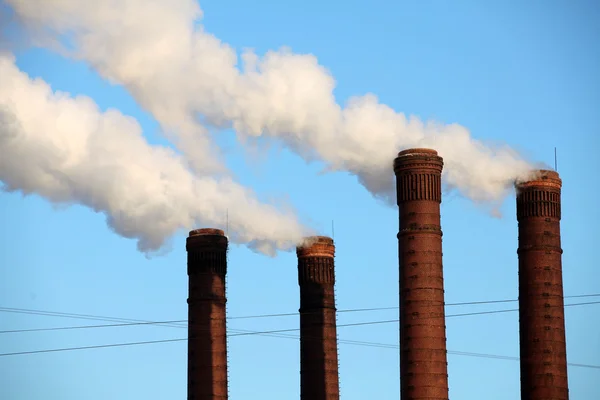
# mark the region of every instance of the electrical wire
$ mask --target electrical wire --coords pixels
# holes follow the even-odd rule
[[[35,315],[59,317],[88,320],[92,320],[112,322],[135,323],[147,323],[152,322],[157,325],[161,325],[175,327],[187,327],[184,325],[174,323],[158,322],[143,320],[119,318],[115,317],[100,316],[87,314],[81,314],[47,311],[27,309],[17,308],[0,307],[0,312],[4,312]],[[183,322],[187,322],[184,319]]]
[[[88,314],[79,314],[27,309],[18,308],[0,307],[0,312],[13,312],[37,315],[58,316],[70,318],[96,320],[116,322],[134,322],[147,323],[152,321],[101,316]],[[446,303],[445,307],[454,306],[491,304],[517,302],[519,299],[507,299],[503,300],[476,301],[468,302]],[[265,314],[231,317],[227,319],[251,319],[273,317],[295,316],[299,313],[278,313],[276,314]],[[377,311],[398,309],[398,306],[387,307],[363,308],[337,310],[337,313],[360,312]],[[564,296],[565,299],[570,298],[600,297],[600,293],[594,294],[587,294]],[[171,324],[169,321],[163,324]],[[184,321],[176,321],[179,322],[186,322]]]
[[[454,306],[478,305],[489,304],[493,304],[514,302],[518,302],[518,299],[506,299],[504,300],[478,301],[467,302],[447,303],[446,302],[445,307]],[[378,311],[399,309],[399,306],[392,306],[390,307],[362,308],[337,310],[337,313],[361,312]],[[272,317],[294,316],[299,314],[297,313],[281,313],[279,314],[266,314],[232,317],[227,318],[230,319],[250,319]],[[585,294],[581,295],[577,295],[565,296],[562,298],[600,297],[600,294]]]
[[[187,328],[187,325],[183,325],[188,320],[157,321],[126,320],[125,319],[107,317],[107,319],[130,321],[130,322],[112,324],[92,325],[42,328],[37,328],[0,331],[0,334],[32,332],[65,330],[86,329],[115,327],[136,326],[151,325],[183,328]],[[474,312],[445,315],[445,318],[450,318],[470,316],[493,314],[512,312],[518,312],[520,309],[506,309],[504,310],[498,310]],[[379,321],[359,323],[368,325],[399,322],[398,318],[393,320]],[[23,313],[27,314],[32,310],[16,309],[8,309],[0,308],[0,312],[4,311],[9,312]],[[579,306],[585,305],[600,304],[600,300],[596,302],[590,302],[566,304],[564,307]],[[59,315],[52,315],[53,312],[45,312],[41,315],[54,316],[62,316],[68,313],[55,313]],[[76,314],[67,314],[72,318]],[[227,319],[239,319],[234,316]],[[299,316],[299,313],[289,314],[292,315]],[[270,314],[269,316],[282,314]],[[259,315],[258,317],[262,317],[266,315]],[[88,317],[90,315],[82,314]]]
[[[74,326],[61,327],[41,328],[22,329],[14,330],[8,330],[0,331],[0,334],[15,333],[33,332],[50,331],[67,330],[84,329],[101,328],[116,327],[135,326],[150,325],[161,325],[173,323],[187,323],[187,320],[178,320],[174,321],[160,321],[138,322],[111,324],[92,325]],[[186,326],[175,326],[181,328],[187,328],[187,324]]]
[[[177,339],[168,339],[149,341],[107,344],[103,345],[83,346],[67,348],[51,349],[29,351],[8,353],[1,353],[0,357],[57,352],[130,346],[162,343],[177,342],[188,340],[188,338],[181,338]],[[238,331],[238,333],[229,333],[227,337],[248,336],[261,335],[298,340],[300,338],[296,335],[289,335],[288,332],[297,332],[299,328],[293,328],[289,329],[281,329],[265,331],[235,330],[229,331]],[[450,351],[449,349],[448,354],[454,355],[509,360],[520,360],[516,357],[468,352]],[[338,339],[338,343],[343,344],[349,344],[370,347],[399,349],[398,345],[360,341]],[[162,321],[158,322],[146,321],[129,323],[89,326],[85,327],[100,327],[119,326],[168,324],[186,322],[183,320],[175,321]],[[86,314],[76,314],[52,312],[35,310],[15,309],[10,309],[10,311],[17,312],[31,312],[42,313],[42,315],[69,316],[79,315],[85,318],[97,318],[97,316]],[[373,321],[343,324],[338,324],[337,328],[356,326],[372,325],[399,322],[399,320],[395,319],[393,320]],[[472,315],[491,314],[505,312],[518,311],[518,309],[513,309],[509,310],[500,310],[448,315],[445,318]],[[600,366],[594,365],[575,363],[568,363],[568,365],[576,367],[596,369],[600,369]],[[568,304],[564,307],[595,304],[600,304],[600,302],[591,302]],[[50,329],[54,330],[61,329],[78,329],[84,327],[61,327],[57,328],[41,328],[45,330]],[[121,318],[106,317],[107,319],[118,320],[125,320]],[[594,295],[580,295],[572,297],[591,297]],[[166,326],[185,327],[181,325],[164,325]],[[2,333],[8,333],[12,331],[3,331]]]
[[[189,338],[179,338],[177,339],[167,339],[147,341],[106,344],[102,345],[84,346],[66,348],[38,350],[30,351],[7,353],[1,353],[0,357],[58,352],[120,347],[141,345],[187,341]],[[471,352],[453,351],[449,350],[447,353],[453,355],[466,356],[484,358],[519,361],[519,357],[506,356]],[[338,343],[345,344],[350,344],[370,347],[374,347],[398,349],[398,345],[368,342],[342,340],[338,340]],[[259,331],[250,331],[228,335],[228,337],[259,335],[266,335],[294,331],[299,329],[281,329],[283,330]],[[576,363],[567,363],[569,366],[593,369],[600,369],[600,365],[595,365]],[[337,326],[339,327],[365,325],[370,323],[357,323],[353,324],[343,324]],[[279,337],[288,338],[298,340],[297,336],[280,335]],[[374,323],[378,323],[382,321],[375,321]]]

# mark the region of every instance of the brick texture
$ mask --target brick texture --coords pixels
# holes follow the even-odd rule
[[[334,261],[335,248],[332,239],[325,237],[310,237],[303,246],[297,248],[298,264],[298,280],[300,288],[300,342],[301,364],[301,400],[339,400],[338,352],[337,345],[335,296],[334,291],[335,278]]]
[[[561,190],[562,182],[555,171],[540,170],[535,179],[517,184],[517,214],[519,238],[518,245],[519,273],[519,308],[521,395],[521,400],[567,400],[569,396],[568,389],[562,272],[562,254],[560,229],[561,209]]]
[[[225,283],[227,268],[227,253],[228,241],[222,230],[214,229],[198,229],[190,232],[186,245],[188,258],[189,293],[188,306],[188,400],[226,400],[228,396],[226,317],[226,300]]]
[[[442,259],[442,234],[440,217],[442,160],[433,149],[411,149],[400,152],[394,162],[397,187],[397,202],[399,209],[399,227],[398,240],[399,262],[400,366],[401,400],[448,400],[448,384],[443,270]]]

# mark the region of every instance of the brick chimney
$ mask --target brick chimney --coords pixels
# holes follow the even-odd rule
[[[186,244],[188,259],[189,293],[188,302],[188,400],[227,400],[228,396],[226,319],[226,302],[225,283],[227,268],[227,256],[228,240],[225,236],[223,231],[218,229],[198,229],[190,232]]]
[[[411,149],[400,152],[394,162],[394,168],[397,185],[397,202],[399,209],[399,230],[398,237],[399,249],[400,363],[401,400],[448,400],[448,385],[443,271],[442,262],[442,234],[440,218],[442,158],[433,149]]]
[[[535,179],[517,184],[518,255],[519,263],[519,309],[520,345],[521,400],[568,400],[569,396],[568,388],[562,271],[562,256],[560,226],[561,212],[561,180],[557,172],[545,170],[536,171]]]
[[[301,400],[339,400],[338,354],[337,349],[336,320],[336,314],[334,288],[335,281],[334,260],[335,247],[332,239],[328,237],[318,236],[307,238],[302,246],[297,247],[298,267],[298,280],[300,288],[300,336],[301,358]]]

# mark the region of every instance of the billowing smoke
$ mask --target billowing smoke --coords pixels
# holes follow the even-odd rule
[[[271,51],[260,57],[249,51],[242,55],[240,68],[235,50],[203,30],[199,23],[202,13],[196,0],[110,0],[98,1],[64,0],[7,0],[26,24],[45,34],[42,39],[67,42],[71,54],[88,62],[104,77],[127,88],[141,106],[153,114],[197,172],[220,168],[218,160],[205,158],[207,142],[202,148],[188,145],[205,136],[205,126],[233,127],[241,139],[262,136],[277,138],[306,159],[321,159],[329,170],[350,171],[375,196],[391,202],[394,198],[394,179],[391,165],[397,151],[410,147],[434,147],[445,160],[444,177],[446,185],[477,202],[496,202],[502,199],[518,177],[526,175],[532,166],[509,148],[487,146],[471,137],[467,129],[461,126],[426,123],[397,112],[380,102],[372,95],[351,98],[342,108],[333,97],[334,79],[313,55],[297,55],[286,49]]]
[[[182,228],[213,227],[224,227],[228,209],[230,238],[233,242],[247,244],[258,251],[272,255],[276,249],[291,249],[311,232],[299,223],[293,213],[283,213],[271,206],[258,202],[253,193],[227,178],[215,178],[192,173],[181,156],[168,148],[149,145],[143,137],[141,129],[136,120],[115,110],[101,112],[91,98],[81,96],[72,97],[66,93],[53,92],[49,85],[39,79],[32,80],[17,68],[14,57],[0,52],[0,178],[6,189],[38,194],[55,203],[79,203],[106,214],[108,223],[116,232],[125,237],[137,239],[140,251],[152,252],[161,248],[169,236]]]

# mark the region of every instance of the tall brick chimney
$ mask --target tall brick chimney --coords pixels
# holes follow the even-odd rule
[[[334,264],[335,245],[330,237],[317,236],[307,238],[304,244],[297,248],[298,266],[298,280],[300,288],[300,336],[301,358],[301,400],[339,400],[338,354],[337,349],[335,297],[334,292],[335,277]]]
[[[443,160],[435,150],[418,148],[400,152],[394,162],[397,187],[397,202],[399,209],[399,227],[398,240],[399,246],[400,364],[401,400],[441,400],[448,399],[448,385],[443,270],[442,263],[442,232],[440,223],[441,179]]]
[[[186,244],[188,259],[189,293],[188,304],[188,400],[226,400],[228,395],[226,320],[226,302],[225,283],[227,267],[227,255],[228,241],[221,229],[198,229],[190,232]]]
[[[521,377],[521,400],[565,400],[569,398],[568,389],[562,272],[562,255],[560,230],[561,208],[561,180],[555,171],[539,170],[535,179],[516,185],[517,197],[519,280],[520,367]]]

